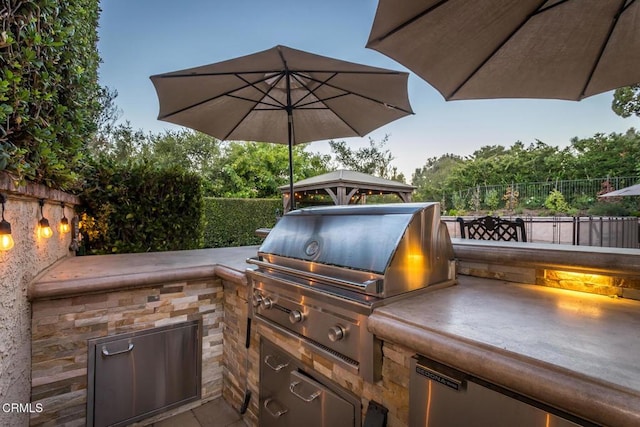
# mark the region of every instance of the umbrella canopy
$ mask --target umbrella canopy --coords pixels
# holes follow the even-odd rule
[[[603,194],[598,197],[609,197],[632,196],[640,196],[640,184],[636,184],[631,186],[627,187],[604,194]]]
[[[189,127],[223,140],[262,141],[289,145],[290,188],[293,188],[292,145],[318,140],[345,137],[362,136],[383,125],[412,113],[407,94],[407,73],[362,65],[321,56],[282,46],[277,46],[268,50],[213,64],[151,76],[161,105],[158,119]],[[292,210],[294,202],[290,197]]]
[[[413,1],[379,0],[378,8],[367,45],[404,65],[435,87],[448,100],[494,98],[544,98],[577,100],[616,88],[640,83],[640,1],[628,0],[419,0]]]

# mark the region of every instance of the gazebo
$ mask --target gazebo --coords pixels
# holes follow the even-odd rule
[[[347,170],[338,170],[302,180],[295,183],[293,187],[297,206],[329,204],[339,205],[358,204],[365,203],[367,196],[395,195],[403,202],[411,202],[411,193],[417,187],[399,182],[382,178],[359,172]],[[286,213],[289,205],[288,201],[290,189],[288,185],[278,187],[283,194],[283,207]]]

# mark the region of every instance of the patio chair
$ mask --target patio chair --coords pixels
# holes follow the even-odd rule
[[[521,218],[517,218],[513,221],[491,216],[486,216],[471,220],[466,220],[460,217],[456,218],[460,225],[461,237],[470,239],[502,241],[516,241],[527,242],[526,230],[524,226],[524,222]]]

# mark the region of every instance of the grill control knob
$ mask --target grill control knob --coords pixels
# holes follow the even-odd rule
[[[332,327],[330,327],[328,333],[328,337],[330,341],[335,342],[342,340],[345,337],[346,333],[345,329],[340,325],[336,325]]]
[[[263,310],[264,309],[270,309],[272,308],[274,304],[273,300],[269,297],[262,297],[260,304]]]
[[[289,314],[289,321],[293,324],[297,323],[301,323],[304,319],[304,315],[298,310],[292,310]]]
[[[257,293],[255,293],[252,298],[252,306],[256,308],[260,306],[263,299],[263,297],[261,294]]]

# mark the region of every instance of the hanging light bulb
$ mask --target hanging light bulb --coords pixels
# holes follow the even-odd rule
[[[45,202],[43,198],[39,201],[41,214],[41,218],[39,221],[39,235],[45,238],[50,238],[53,234],[52,230],[49,224],[49,221],[44,217],[43,212],[43,207]]]
[[[0,202],[2,206],[2,214],[0,222],[0,250],[7,251],[14,247],[14,241],[12,237],[11,231],[11,227],[10,223],[6,221],[4,217],[4,213],[6,198],[2,195],[0,195]]]
[[[65,210],[65,205],[63,201],[60,206],[62,206],[63,214],[62,218],[60,222],[60,227],[59,225],[60,233],[63,234],[68,233],[70,230],[70,225],[68,220],[65,215],[64,208]]]

